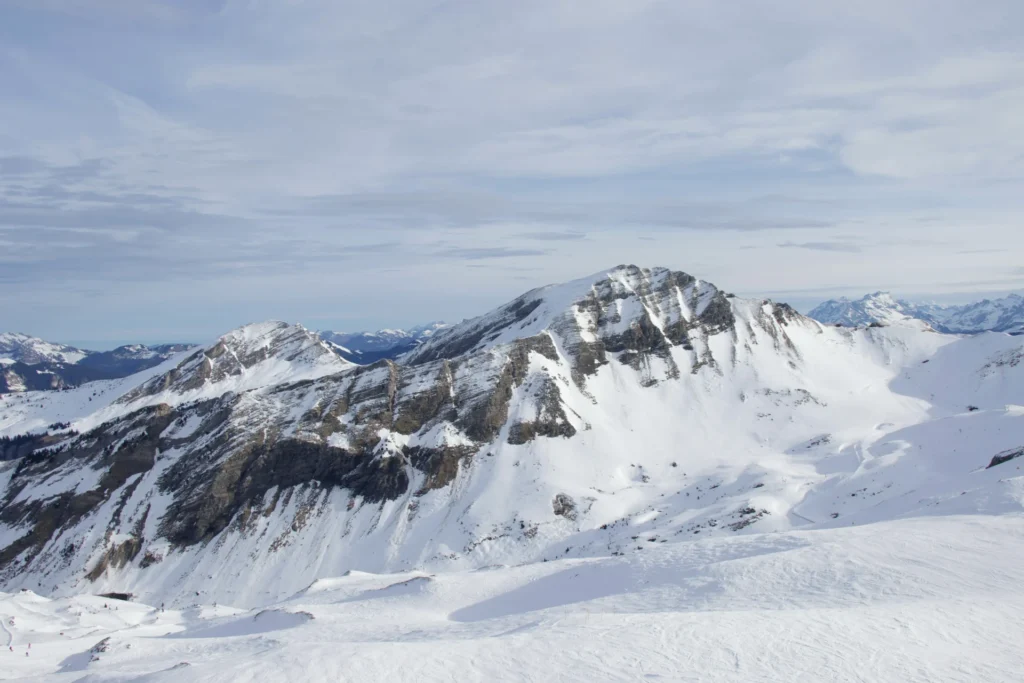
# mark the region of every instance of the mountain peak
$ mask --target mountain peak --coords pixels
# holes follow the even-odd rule
[[[489,313],[460,323],[439,333],[403,357],[403,361],[415,364],[464,354],[542,334],[554,335],[571,348],[599,343],[621,351],[641,337],[662,339],[666,345],[687,343],[687,331],[705,326],[712,330],[732,326],[733,319],[726,295],[713,285],[685,273],[660,267],[642,268],[632,265],[621,265],[568,283],[544,286],[530,291]]]
[[[163,402],[174,404],[184,400],[215,397],[230,391],[239,392],[272,385],[281,381],[310,379],[346,370],[353,366],[315,333],[300,325],[279,321],[268,321],[244,325],[221,336],[217,342],[193,353],[172,370],[145,383],[122,398],[120,402],[131,402],[146,398],[150,404],[156,396]]]

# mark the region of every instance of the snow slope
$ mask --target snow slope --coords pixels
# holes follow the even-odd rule
[[[0,522],[0,580],[5,591],[27,588],[53,596],[120,591],[179,608],[198,601],[253,609],[286,600],[315,581],[353,571],[423,573],[472,572],[497,565],[539,567],[558,562],[594,563],[600,572],[657,552],[679,559],[700,543],[773,544],[811,530],[825,534],[870,522],[878,524],[936,516],[1019,517],[1022,501],[1018,459],[987,466],[1024,446],[1024,339],[995,333],[963,338],[901,326],[861,329],[828,327],[770,301],[731,298],[711,284],[678,272],[622,266],[572,283],[533,290],[499,309],[436,334],[398,361],[357,368],[344,362],[317,336],[299,327],[274,322],[243,328],[101,405],[68,421],[81,433],[28,457],[9,470]],[[14,424],[47,424],[26,408]]]
[[[1016,646],[1024,604],[1019,580],[1024,544],[1024,517],[1014,516],[932,516],[817,531],[792,531],[657,545],[623,557],[577,559],[445,573],[354,574],[320,580],[278,603],[248,611],[197,603],[164,610],[86,595],[51,600],[29,592],[0,595],[0,610],[13,650],[0,649],[0,679],[54,681],[396,681],[621,681],[632,680],[770,682],[796,680],[946,682],[1013,681],[1024,668],[1024,650]]]

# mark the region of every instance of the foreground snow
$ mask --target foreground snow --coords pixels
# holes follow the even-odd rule
[[[162,612],[147,606],[88,596],[49,600],[28,592],[0,595],[0,612],[13,652],[4,647],[0,678],[64,681],[411,681],[474,680],[869,681],[1014,681],[1024,669],[1024,651],[1017,646],[1024,610],[1020,580],[1024,549],[1024,515],[929,517],[815,531],[798,531],[655,545],[622,557],[557,561],[453,573],[381,575],[359,573],[319,581],[293,597],[268,608],[246,612],[227,606],[204,605]]]

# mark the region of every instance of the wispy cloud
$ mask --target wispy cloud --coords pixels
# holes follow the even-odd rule
[[[578,232],[550,231],[552,232],[533,231],[533,232],[520,233],[519,237],[530,240],[551,241],[573,241],[586,239],[586,233]]]
[[[830,252],[853,253],[859,253],[863,250],[857,245],[844,242],[822,242],[804,242],[800,243],[792,242],[787,242],[779,243],[777,246],[781,248],[794,248]]]
[[[437,252],[438,256],[469,260],[543,256],[547,254],[546,250],[499,247],[487,247],[485,248],[452,248]]]

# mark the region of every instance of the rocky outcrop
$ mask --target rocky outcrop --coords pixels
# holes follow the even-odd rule
[[[577,518],[577,507],[573,498],[564,493],[560,493],[555,496],[552,502],[553,511],[556,516],[561,516],[574,522]]]
[[[1019,448],[1017,449],[1011,449],[1000,453],[993,457],[987,468],[992,468],[1010,461],[1024,456],[1024,448]]]
[[[560,393],[556,384],[548,379],[540,391],[535,404],[537,415],[536,419],[519,421],[510,426],[507,439],[508,444],[519,445],[524,444],[540,436],[552,438],[557,437],[570,438],[576,434],[576,430],[567,417],[563,407]]]
[[[514,388],[523,384],[529,370],[531,353],[536,353],[550,360],[558,360],[557,351],[550,337],[546,335],[537,336],[515,341],[508,350],[501,370],[491,390],[484,400],[478,402],[466,411],[461,411],[456,421],[469,437],[478,442],[488,442],[494,439],[508,420],[508,411]]]

